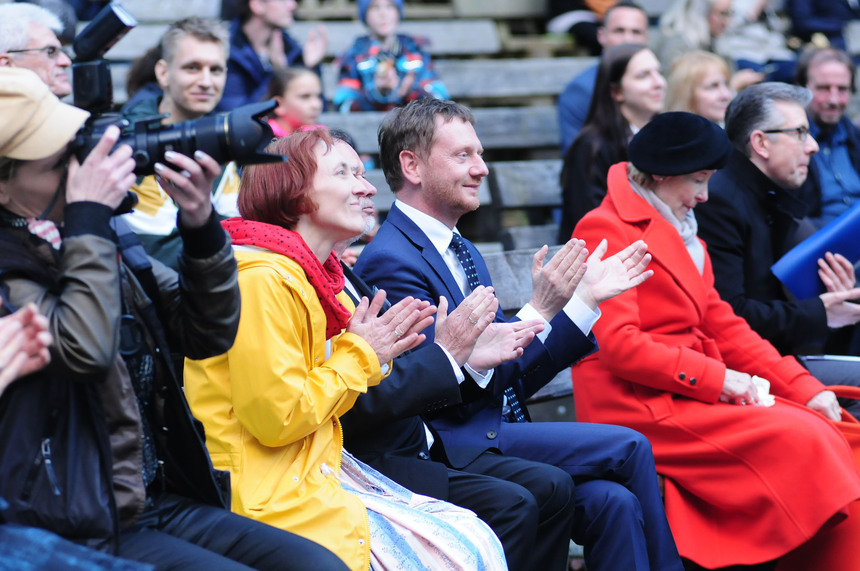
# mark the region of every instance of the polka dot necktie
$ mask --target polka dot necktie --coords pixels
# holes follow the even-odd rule
[[[449,248],[453,250],[457,257],[464,271],[468,281],[469,289],[474,290],[477,286],[481,285],[473,259],[466,246],[465,242],[459,234],[454,232]],[[507,387],[504,392],[507,406],[510,409],[508,414],[509,418],[515,422],[524,422],[526,419],[523,411],[513,387]]]

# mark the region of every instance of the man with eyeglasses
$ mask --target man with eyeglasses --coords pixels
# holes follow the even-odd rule
[[[727,108],[726,130],[736,149],[727,166],[714,174],[709,183],[709,201],[697,207],[698,234],[706,243],[712,260],[715,285],[722,298],[731,304],[736,313],[745,318],[753,329],[785,355],[820,354],[834,329],[852,325],[860,321],[860,305],[850,302],[860,297],[851,263],[840,255],[827,254],[819,263],[819,274],[829,291],[811,299],[799,300],[789,297],[769,267],[791,248],[798,220],[806,214],[807,206],[798,196],[797,191],[807,178],[810,162],[820,146],[811,135],[805,108],[813,97],[808,89],[781,83],[764,83],[742,90]],[[825,384],[856,384],[860,378],[860,367],[854,362],[800,359]]]
[[[63,30],[63,25],[57,16],[41,7],[27,3],[10,3],[0,5],[0,67],[14,67],[30,69],[40,77],[54,95],[61,98],[71,94],[71,86],[67,70],[72,62],[62,47],[57,35]]]

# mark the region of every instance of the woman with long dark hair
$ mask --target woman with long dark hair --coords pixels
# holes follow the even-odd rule
[[[560,243],[564,243],[571,238],[574,226],[583,215],[599,205],[606,193],[606,176],[610,166],[627,158],[629,139],[661,110],[666,83],[661,73],[660,63],[652,51],[641,45],[624,44],[608,49],[602,57],[586,122],[565,156],[561,177],[563,210],[559,236]]]

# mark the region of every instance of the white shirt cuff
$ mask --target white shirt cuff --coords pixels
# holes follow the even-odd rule
[[[599,307],[596,311],[592,311],[575,293],[564,307],[563,310],[570,320],[587,336],[589,335],[593,326],[601,315]],[[544,344],[552,328],[549,322],[545,321],[539,312],[533,308],[530,304],[526,304],[517,314],[517,317],[524,321],[532,319],[537,319],[543,321],[545,329],[536,336]]]
[[[466,371],[476,384],[485,390],[493,377],[494,369],[488,371],[480,372],[475,370],[467,364],[465,366]]]
[[[564,306],[563,310],[575,325],[582,331],[585,336],[589,335],[593,326],[599,318],[601,314],[599,307],[594,311],[579,298],[574,294],[568,303]]]
[[[466,379],[461,369],[454,358],[446,348],[440,344],[436,343],[447,357],[454,373],[456,377],[458,384],[463,384],[461,383]]]
[[[549,322],[545,320],[541,314],[528,303],[524,307],[519,310],[516,315],[521,321],[534,320],[539,320],[543,322],[544,326],[544,330],[537,334],[537,339],[542,343],[544,343],[548,336],[552,328]]]

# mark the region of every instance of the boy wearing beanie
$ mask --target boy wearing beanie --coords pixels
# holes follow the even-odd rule
[[[413,100],[425,97],[448,99],[450,95],[434,70],[428,54],[422,50],[413,37],[397,33],[397,27],[403,16],[403,0],[358,0],[359,17],[367,26],[369,35],[358,38],[350,49],[341,58],[339,83],[333,99],[334,106],[343,113],[354,111],[385,111]]]

